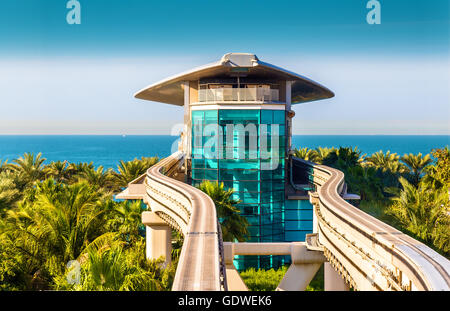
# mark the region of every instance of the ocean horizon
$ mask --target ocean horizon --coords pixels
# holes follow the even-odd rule
[[[0,135],[0,160],[6,160],[10,162],[28,152],[38,154],[40,151],[48,164],[52,161],[65,160],[76,163],[85,162],[92,162],[96,167],[101,165],[107,168],[116,168],[120,160],[129,161],[135,158],[155,156],[162,158],[170,155],[173,146],[177,146],[177,141],[180,137],[167,135]],[[406,153],[416,153],[428,154],[435,148],[442,148],[450,145],[450,135],[292,135],[292,146],[296,148],[306,147],[310,148],[325,147],[357,147],[364,154],[369,155],[380,150],[402,155]]]

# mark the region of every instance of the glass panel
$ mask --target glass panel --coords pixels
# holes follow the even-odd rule
[[[195,124],[202,124],[204,119],[204,112],[202,111],[192,111],[192,123]]]
[[[222,159],[224,160],[219,160],[219,165],[221,169],[259,169],[260,167],[260,163],[258,159]]]
[[[218,167],[218,160],[216,159],[206,159],[205,162],[205,167],[208,168],[217,169]]]
[[[209,180],[213,180],[217,179],[218,175],[218,171],[214,169],[206,169],[205,172],[204,178]]]
[[[273,113],[273,123],[276,124],[284,124],[285,122],[285,111],[283,110],[274,110]]]
[[[204,169],[193,169],[192,172],[192,179],[204,179]]]
[[[209,111],[205,111],[205,116],[204,116],[206,125],[207,124],[217,124],[218,122],[218,111],[216,110],[207,110]]]
[[[285,220],[285,229],[288,230],[297,230],[308,231],[312,231],[313,225],[313,221],[300,221],[296,220],[296,221]]]
[[[259,170],[246,170],[248,171],[242,170],[227,170],[221,169],[219,170],[220,174],[220,180],[235,180],[244,181],[259,180]]]
[[[285,237],[286,241],[305,241],[306,235],[307,233],[311,233],[310,232],[302,231],[286,231],[285,233]]]
[[[259,213],[259,207],[258,205],[242,204],[238,204],[237,206],[240,210],[242,215],[258,215]]]
[[[273,114],[272,110],[261,110],[261,124],[272,124],[273,122]]]
[[[246,218],[249,223],[249,225],[259,225],[259,220],[260,222],[259,216],[255,215],[247,215]]]
[[[313,211],[311,210],[286,210],[285,213],[286,220],[312,220],[313,218]]]
[[[203,159],[192,159],[192,167],[193,169],[200,168],[204,168],[205,166],[205,160]]]

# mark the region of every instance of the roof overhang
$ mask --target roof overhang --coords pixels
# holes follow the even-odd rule
[[[165,79],[149,86],[137,92],[134,96],[139,99],[159,102],[181,106],[184,105],[184,82],[221,76],[229,76],[244,75],[248,77],[252,77],[292,81],[291,94],[291,103],[295,104],[330,98],[334,96],[333,92],[320,84],[305,77],[284,69],[265,62],[260,61],[254,54],[242,53],[230,53],[225,55],[219,61],[201,66]]]

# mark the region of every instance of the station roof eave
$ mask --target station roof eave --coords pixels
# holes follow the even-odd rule
[[[257,77],[292,81],[291,94],[291,103],[295,104],[309,102],[334,97],[334,93],[324,86],[308,78],[268,63],[260,61],[254,54],[242,53],[230,53],[224,55],[221,60],[198,67],[164,79],[145,88],[134,94],[135,98],[181,106],[184,105],[184,81],[196,81],[200,79],[210,78],[218,76],[232,76],[239,72],[245,72],[245,75],[251,77]]]

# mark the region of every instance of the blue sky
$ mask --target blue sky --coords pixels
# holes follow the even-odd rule
[[[169,75],[216,60],[228,52],[253,52],[263,60],[307,76],[327,86],[337,94],[333,99],[295,106],[296,114],[294,132],[298,134],[450,134],[449,1],[381,0],[381,25],[367,25],[367,0],[251,1],[217,1],[81,0],[81,25],[67,25],[66,20],[66,0],[2,0],[0,17],[0,134],[169,134],[173,125],[182,122],[182,108],[133,99],[134,92]]]

